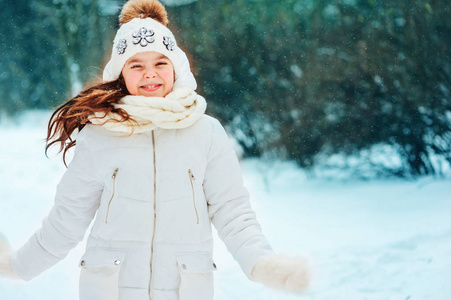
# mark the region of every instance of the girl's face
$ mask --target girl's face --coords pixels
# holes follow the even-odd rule
[[[122,69],[122,73],[127,89],[131,95],[140,95],[148,97],[165,97],[168,93],[172,91],[174,80],[174,69],[170,60],[163,54],[155,52],[141,52],[129,58]]]

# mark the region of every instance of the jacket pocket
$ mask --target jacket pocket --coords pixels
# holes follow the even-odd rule
[[[127,251],[124,249],[111,249],[91,248],[93,249],[88,249],[81,259],[79,265],[82,268],[80,274],[80,281],[79,290],[80,300],[107,300],[118,299],[119,272]]]
[[[111,179],[112,177],[112,193],[107,205],[107,208],[105,218],[105,224],[109,223],[108,222],[109,215],[112,201],[115,195],[116,189],[116,180],[117,174],[119,170],[120,169],[116,168],[113,173]]]
[[[188,173],[190,181],[192,193],[192,197],[193,205],[196,217],[196,224],[199,224],[199,215],[196,203],[195,183],[195,177],[191,169],[188,169]]]
[[[209,300],[213,300],[213,271],[216,270],[216,266],[213,261],[209,252],[200,252],[198,253],[181,253],[176,255],[176,258],[179,269],[180,276],[179,297],[180,300],[199,300],[197,299]]]

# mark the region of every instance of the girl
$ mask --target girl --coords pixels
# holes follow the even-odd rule
[[[250,279],[298,293],[308,285],[307,271],[301,260],[275,256],[264,236],[249,203],[249,195],[243,186],[238,162],[223,128],[218,121],[204,114],[206,106],[204,98],[194,92],[196,84],[186,56],[178,46],[172,33],[166,26],[168,22],[164,7],[156,0],[130,0],[124,6],[120,16],[120,27],[114,40],[113,51],[103,75],[104,82],[87,89],[57,109],[52,116],[48,127],[47,148],[57,143],[63,151],[63,161],[68,150],[76,144],[75,154],[57,188],[54,206],[40,228],[20,250],[11,253],[5,239],[0,242],[0,275],[30,280],[62,259],[82,239],[89,224],[96,217],[87,242],[86,252],[80,260],[80,299],[175,299],[213,299],[213,271],[217,268],[212,259],[212,222],[230,252]]]

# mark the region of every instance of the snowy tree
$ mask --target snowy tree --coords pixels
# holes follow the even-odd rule
[[[51,2],[43,1],[23,1],[7,2],[0,13],[4,20],[8,20],[1,28],[0,32],[5,43],[3,56],[7,59],[1,65],[2,72],[0,78],[1,91],[0,101],[3,111],[15,112],[28,108],[38,108],[53,107],[79,91],[85,82],[98,76],[102,68],[105,53],[111,45],[109,42],[112,36],[112,18],[105,14],[99,3],[106,0],[86,1],[55,0]]]
[[[227,123],[247,155],[259,155],[277,148],[280,155],[294,160],[301,166],[307,168],[314,166],[318,155],[339,153],[353,155],[378,144],[391,145],[405,161],[400,169],[386,170],[402,176],[437,173],[440,169],[433,162],[435,156],[451,163],[451,108],[450,89],[451,67],[450,62],[451,48],[450,23],[446,20],[450,10],[449,1],[400,1],[384,2],[368,0],[350,1],[290,1],[276,2],[267,0],[251,1],[198,1],[194,4],[171,9],[177,17],[172,26],[188,47],[193,59],[202,92],[209,98],[209,110]]]

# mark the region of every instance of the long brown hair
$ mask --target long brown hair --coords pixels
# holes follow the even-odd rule
[[[117,80],[105,82],[94,85],[82,91],[76,96],[57,108],[50,119],[48,124],[45,153],[52,145],[59,144],[60,147],[59,152],[63,152],[63,161],[66,166],[65,156],[68,150],[72,147],[76,145],[76,141],[72,136],[75,130],[81,131],[86,124],[90,123],[89,119],[94,113],[99,112],[106,114],[111,112],[119,114],[122,118],[119,122],[126,121],[135,122],[125,110],[115,108],[113,104],[123,97],[129,94],[122,75]]]

